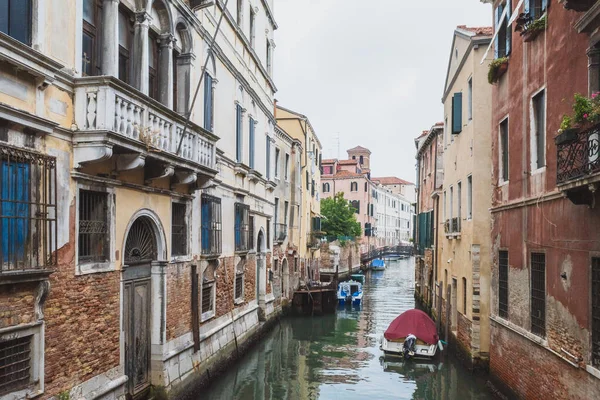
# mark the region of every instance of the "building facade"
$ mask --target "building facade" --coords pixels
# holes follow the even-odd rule
[[[439,195],[442,188],[444,176],[443,167],[443,151],[444,123],[437,123],[414,140],[417,151],[417,181],[416,185],[417,197],[416,201],[415,246],[417,255],[415,261],[415,294],[418,299],[427,306],[433,306],[435,284],[438,280],[436,263],[437,257],[436,248],[440,217],[439,212],[441,204],[439,200]]]
[[[489,289],[491,273],[490,239],[491,223],[489,211],[492,193],[491,186],[491,101],[492,87],[487,80],[488,65],[493,55],[483,56],[491,41],[492,27],[472,28],[460,26],[455,29],[448,65],[448,71],[442,101],[444,105],[444,135],[443,180],[441,200],[442,213],[437,225],[437,282],[441,283],[443,298],[442,310],[446,310],[446,302],[450,302],[450,317],[446,319],[454,336],[453,341],[469,366],[486,368],[489,354],[489,322],[490,296]],[[481,63],[482,56],[486,61]]]
[[[268,172],[272,165],[266,145],[281,140],[275,130],[273,64],[275,19],[272,0],[229,2],[226,10],[222,1],[144,0],[7,0],[0,5],[0,14],[11,16],[0,23],[0,97],[1,211],[0,348],[22,366],[0,390],[0,396],[22,397],[67,395],[78,398],[142,396],[153,386],[176,392],[214,367],[233,344],[242,346],[259,328],[259,323],[277,303],[268,271],[272,263],[275,178]],[[211,50],[208,46],[222,14],[221,32]],[[294,160],[305,153],[291,141]],[[202,77],[197,103],[192,105],[192,95]],[[318,214],[318,202],[310,209]]]
[[[574,116],[572,106],[574,93],[590,100],[598,90],[598,39],[595,33],[598,27],[598,3],[589,1],[537,2],[525,1],[521,10],[516,2],[486,1],[492,4],[495,17],[495,44],[494,57],[499,68],[495,71],[492,101],[492,180],[493,184],[491,241],[492,249],[490,368],[493,377],[516,398],[538,399],[555,398],[600,398],[600,324],[600,260],[600,239],[597,227],[600,217],[594,201],[598,177],[597,148],[597,125],[585,115]],[[571,127],[568,120],[561,121],[564,115],[575,117]],[[511,19],[525,12],[529,18]]]
[[[305,283],[319,279],[321,224],[320,203],[321,174],[320,170],[322,155],[322,146],[309,119],[304,115],[277,105],[275,110],[277,123],[281,129],[288,133],[290,137],[297,141],[303,150],[302,157],[295,157],[295,167],[300,176],[295,176],[301,184],[300,202],[298,223],[298,237],[299,248],[298,252],[300,263],[299,267],[301,280]]]
[[[376,187],[376,206],[378,210],[377,231],[377,236],[385,238],[387,246],[392,245],[397,245],[401,242],[407,244],[414,240],[413,235],[414,205],[416,197],[415,186],[414,184],[396,177],[371,178]],[[382,229],[386,234],[381,235]],[[383,208],[383,212],[378,211]],[[382,199],[387,198],[387,200],[379,200]]]

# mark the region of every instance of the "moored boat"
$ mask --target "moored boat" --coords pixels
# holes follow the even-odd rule
[[[374,271],[378,271],[385,270],[385,263],[383,259],[373,259],[371,263],[371,269]]]
[[[408,359],[412,358],[431,359],[436,355],[438,349],[443,350],[442,342],[439,339],[434,321],[423,311],[415,309],[411,309],[398,316],[389,326],[382,337],[380,349],[387,355],[399,356]]]
[[[350,302],[353,304],[357,305],[361,304],[363,295],[362,285],[359,281],[350,280],[352,281],[343,282],[339,283],[338,288],[338,301],[340,305]]]

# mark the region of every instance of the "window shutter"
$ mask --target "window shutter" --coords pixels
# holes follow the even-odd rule
[[[242,140],[241,136],[242,118],[242,110],[240,105],[238,104],[236,107],[236,161],[241,163],[242,159]]]
[[[508,21],[509,21],[512,14],[512,7],[511,0],[507,0],[506,6],[507,8],[506,22],[507,26],[506,31],[506,56],[510,55],[511,51],[512,35],[512,29],[510,25],[508,25]]]
[[[495,9],[494,15],[495,13],[495,28],[498,32],[500,28],[499,24],[499,20],[501,7],[500,6]],[[498,50],[499,44],[499,36],[497,33],[495,37],[494,48],[494,59],[497,59],[499,54]]]
[[[524,0],[524,13],[528,14],[530,11],[530,0]]]
[[[542,12],[546,11],[548,7],[548,0],[542,0]]]
[[[266,174],[267,180],[269,180],[271,176],[270,170],[271,166],[270,146],[270,137],[266,135]]]
[[[249,167],[253,169],[254,169],[254,148],[255,150],[254,143],[255,139],[254,135],[255,131],[255,124],[253,119],[249,117]]]
[[[454,93],[452,104],[453,123],[452,130],[452,134],[457,134],[461,132],[462,128],[462,93]]]
[[[209,131],[213,130],[212,129],[211,125],[212,107],[212,77],[207,73],[205,73],[204,107],[204,128]]]

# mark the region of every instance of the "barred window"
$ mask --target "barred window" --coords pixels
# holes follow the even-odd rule
[[[248,251],[249,247],[249,206],[242,203],[235,203],[235,251]]]
[[[202,285],[202,315],[213,312],[214,303],[213,300],[213,295],[214,281],[204,281]]]
[[[172,242],[172,256],[181,256],[187,254],[187,236],[186,213],[186,204],[178,203],[172,203],[172,236],[171,234]]]
[[[207,255],[217,255],[221,253],[222,245],[221,199],[209,195],[203,194],[201,198],[201,242],[202,254]]]
[[[499,289],[498,294],[499,316],[503,318],[508,318],[508,251],[502,249],[499,253]]]
[[[57,234],[56,158],[33,152],[0,144],[0,272],[45,268],[56,264]]]
[[[87,190],[79,190],[79,225],[78,248],[78,259],[80,263],[93,262],[104,262],[108,260],[110,236],[108,226],[108,194],[106,193]]]
[[[243,292],[244,274],[242,273],[237,273],[235,279],[235,300],[241,300],[243,297]]]
[[[542,337],[546,337],[546,331],[545,327],[546,323],[545,318],[546,289],[545,268],[545,253],[532,253],[531,256],[531,332]]]
[[[30,335],[14,339],[0,342],[0,396],[13,392],[27,388],[30,382],[31,358],[31,342],[34,335]]]

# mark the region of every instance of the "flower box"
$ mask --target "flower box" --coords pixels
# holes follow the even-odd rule
[[[492,62],[489,67],[488,77],[488,81],[491,85],[497,83],[500,78],[505,74],[508,68],[508,58],[500,58],[493,61]]]

